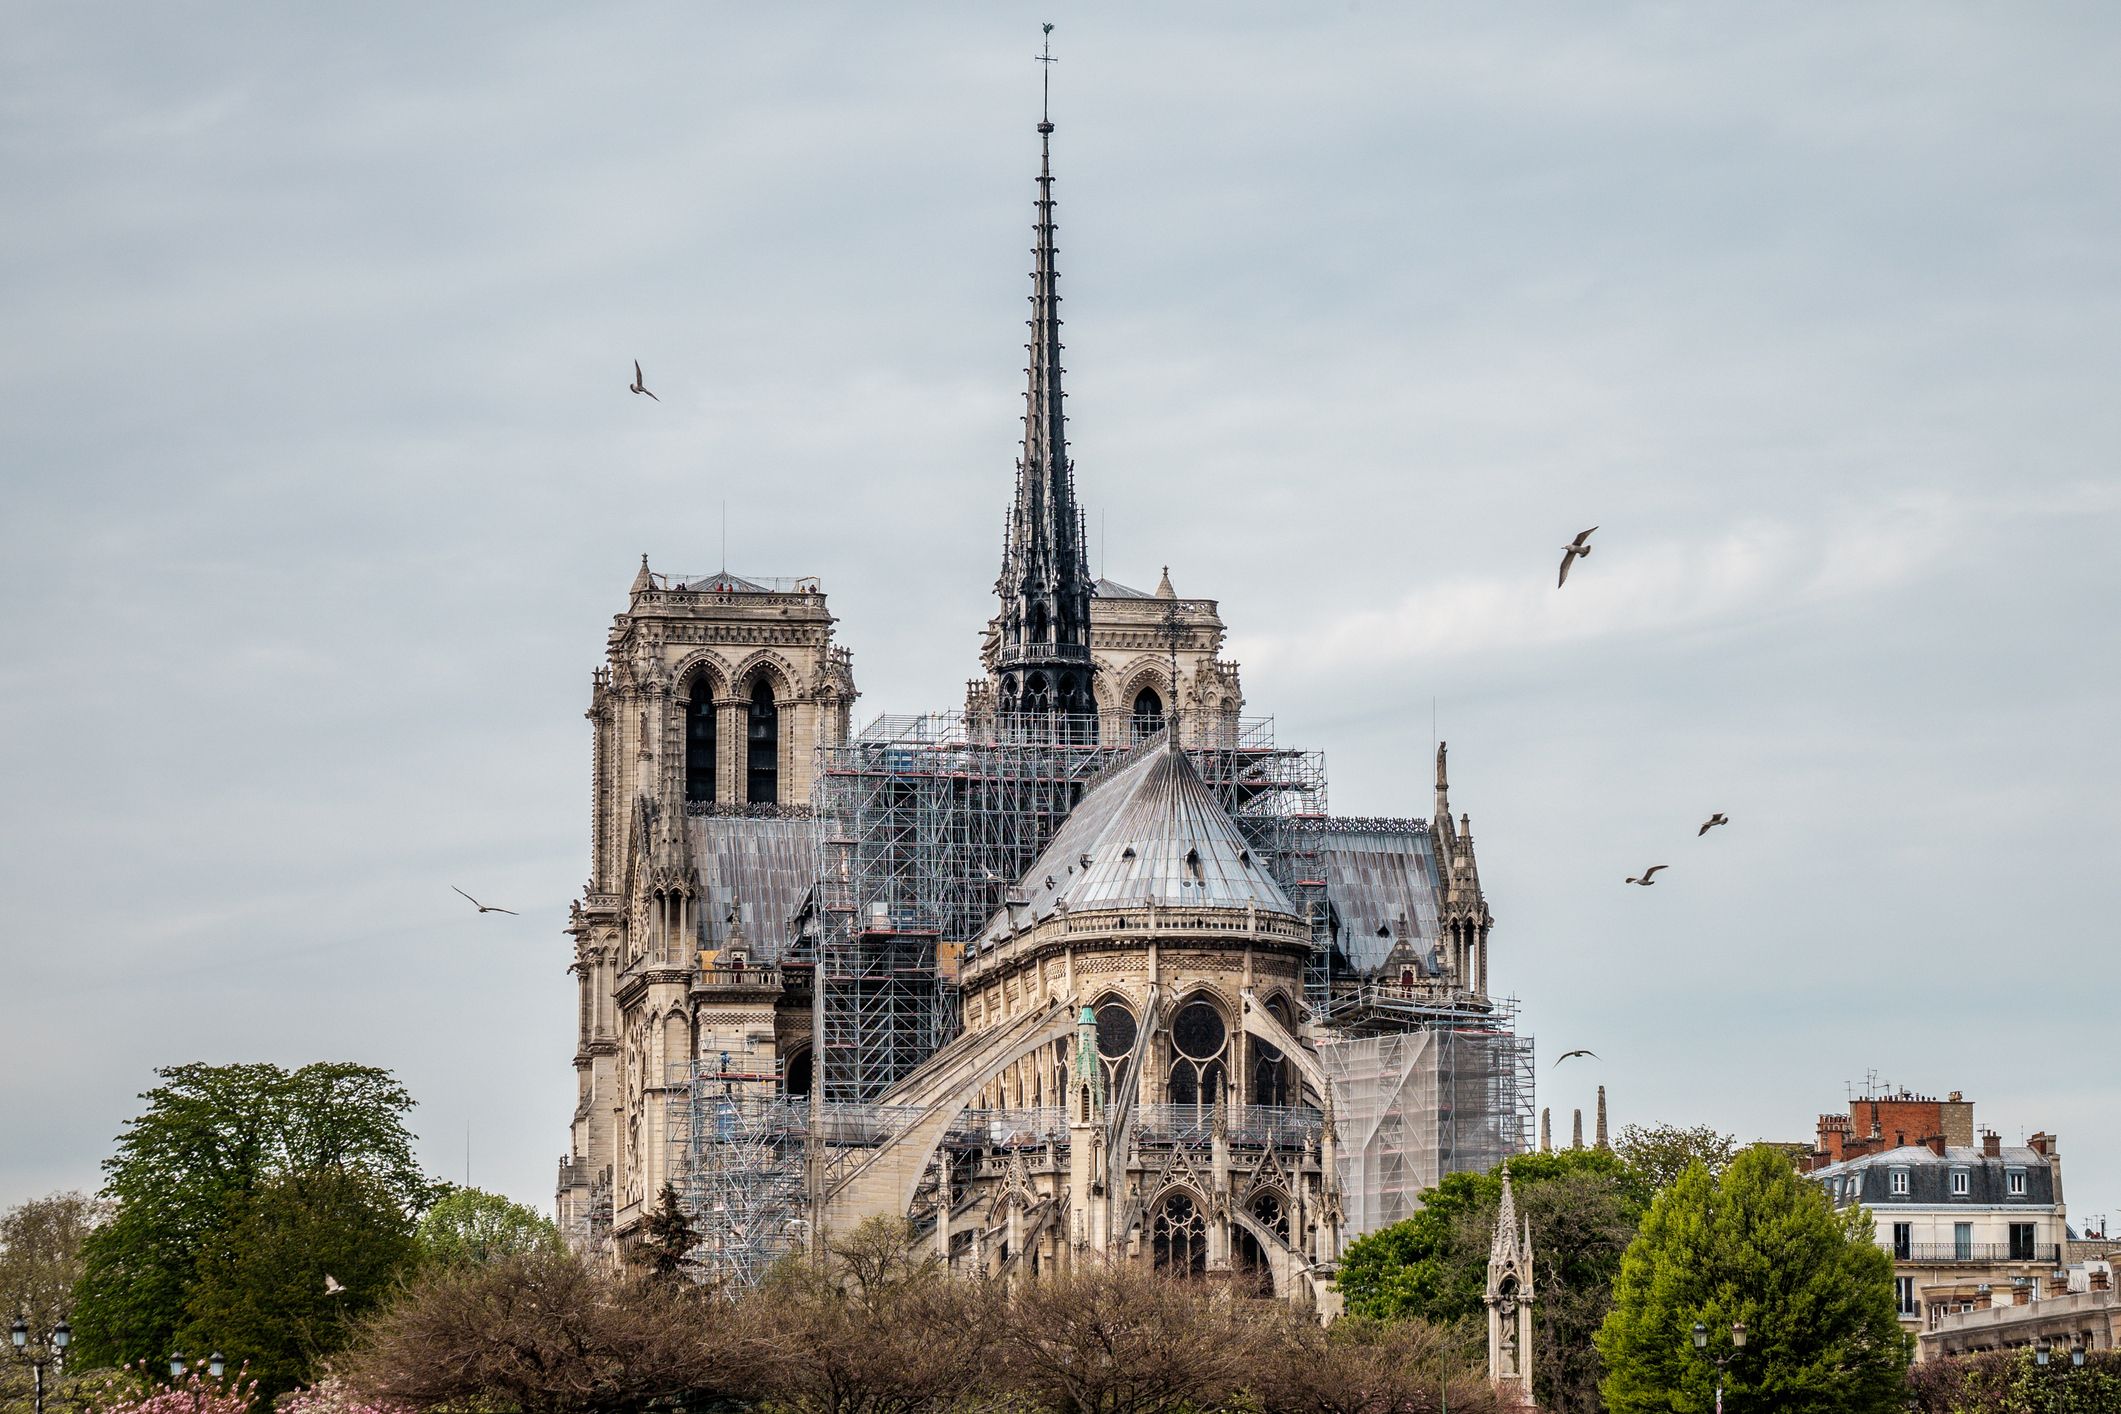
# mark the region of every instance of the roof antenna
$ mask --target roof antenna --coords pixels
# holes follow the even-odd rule
[[[1050,65],[1056,61],[1050,54],[1050,35],[1054,27],[1051,22],[1042,23],[1042,30],[1045,37],[1042,55],[1035,56],[1042,65],[1042,98],[1041,131],[1050,130]]]
[[[721,503],[721,568],[726,576],[727,570],[727,502],[725,496]]]

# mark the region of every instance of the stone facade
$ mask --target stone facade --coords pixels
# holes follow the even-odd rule
[[[854,678],[817,582],[655,574],[644,560],[592,683],[592,872],[570,921],[580,999],[577,1105],[557,1190],[560,1223],[578,1245],[621,1259],[667,1181],[683,1186],[705,1264],[754,1276],[774,1257],[873,1217],[903,1218],[952,1270],[1016,1276],[1093,1260],[1137,1260],[1187,1274],[1213,1274],[1330,1313],[1352,1196],[1374,1222],[1393,1220],[1444,1162],[1483,1169],[1523,1146],[1513,1109],[1479,1112],[1437,1079],[1492,1068],[1490,1095],[1531,1065],[1488,993],[1489,913],[1467,816],[1452,817],[1441,748],[1432,820],[1327,817],[1321,761],[1244,738],[1244,696],[1216,599],[1178,596],[1166,571],[1152,592],[1089,577],[1064,437],[1048,123],[1043,123],[1026,430],[979,677],[968,684],[961,761],[1017,751],[1033,775],[966,775],[937,794],[952,810],[1004,812],[1022,838],[947,891],[969,920],[945,928],[918,898],[854,889],[941,845],[908,832],[872,841],[835,813],[818,752],[849,743]],[[826,1005],[832,987],[899,1005],[916,984],[846,977],[912,936],[939,1022],[844,1095],[850,1015]],[[1306,792],[1303,818],[1271,818],[1274,858],[1259,857],[1257,802],[1277,791]],[[867,735],[828,760],[874,751],[886,775],[899,737]],[[729,1205],[757,1203],[742,1233]]]
[[[570,917],[579,997],[576,1106],[556,1204],[563,1227],[629,1230],[667,1179],[666,1104],[696,1057],[734,1055],[741,1066],[770,1069],[779,1065],[782,1039],[808,1023],[798,997],[779,997],[756,972],[734,984],[714,970],[737,903],[726,894],[710,909],[701,855],[713,820],[775,820],[763,833],[798,834],[794,852],[807,856],[807,834],[779,822],[800,815],[809,798],[817,748],[845,739],[855,690],[848,651],[835,645],[824,593],[815,579],[767,583],[728,575],[657,575],[644,557],[591,684],[592,762],[591,875]]]

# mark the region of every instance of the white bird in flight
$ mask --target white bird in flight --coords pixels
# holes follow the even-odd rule
[[[1626,884],[1648,886],[1654,883],[1654,875],[1668,866],[1662,864],[1658,864],[1649,867],[1639,876],[1630,877],[1625,880]]]
[[[1721,811],[1712,814],[1710,818],[1701,825],[1697,833],[1697,838],[1706,835],[1711,828],[1729,823],[1727,816]]]
[[[1565,584],[1572,564],[1575,559],[1588,556],[1593,549],[1588,542],[1591,535],[1598,527],[1594,526],[1579,533],[1571,543],[1564,546],[1564,557],[1561,562],[1557,582],[1557,589]]]
[[[646,388],[640,363],[636,359],[635,364],[635,380],[629,387],[631,392],[635,394],[644,394],[659,402],[659,397],[650,390]]]
[[[451,886],[453,890],[472,903],[482,915],[491,912],[519,916],[516,911],[494,906],[485,905],[455,886]]]
[[[324,1276],[324,1292],[328,1297],[344,1293],[346,1289],[335,1277],[327,1272]]]

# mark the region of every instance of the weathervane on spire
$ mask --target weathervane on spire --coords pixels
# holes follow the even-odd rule
[[[1050,65],[1057,62],[1050,53],[1050,35],[1054,28],[1053,23],[1047,22],[1041,25],[1045,36],[1042,54],[1035,57],[1042,65],[1042,99],[1041,132],[1051,131],[1050,114]]]

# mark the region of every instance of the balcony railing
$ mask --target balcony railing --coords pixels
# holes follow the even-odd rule
[[[2060,1261],[2060,1244],[2007,1243],[1964,1243],[1944,1242],[1893,1244],[1890,1249],[1896,1262],[1916,1264],[1973,1264],[2019,1262],[2058,1265]]]

